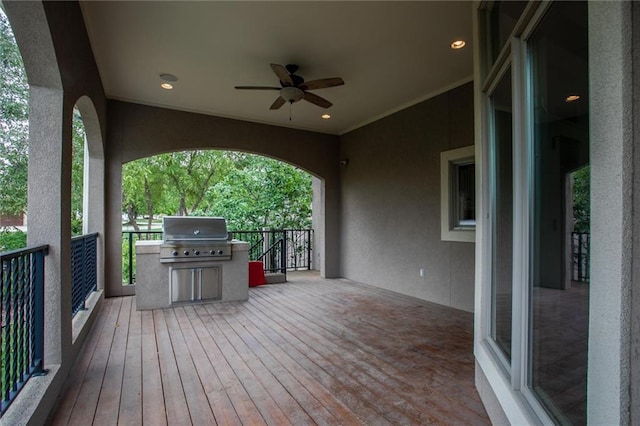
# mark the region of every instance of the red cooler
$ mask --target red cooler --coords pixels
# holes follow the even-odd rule
[[[263,266],[263,261],[249,261],[249,287],[253,287],[266,284]]]

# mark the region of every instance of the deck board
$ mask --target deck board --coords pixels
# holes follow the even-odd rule
[[[128,338],[126,343],[123,374],[122,387],[120,398],[118,421],[118,425],[129,425],[133,426],[141,424],[142,420],[142,316],[135,309],[135,300],[133,297],[129,312],[130,318],[128,332]],[[127,325],[123,323],[123,328]]]
[[[141,353],[142,365],[141,367],[143,380],[141,380],[142,390],[142,418],[146,424],[162,426],[167,424],[166,413],[160,363],[158,355],[159,351],[156,336],[156,332],[153,311],[144,311],[138,313],[141,319]]]
[[[58,404],[56,421],[52,423],[56,426],[68,424],[73,411],[87,371],[97,348],[105,326],[110,318],[109,311],[117,306],[113,303],[105,303],[103,307],[102,314],[98,316],[93,327],[93,331],[89,335],[84,345],[83,350],[76,363],[75,362],[74,374],[70,376],[65,384],[65,388]]]
[[[75,402],[67,424],[72,425],[84,425],[93,423],[99,398],[113,340],[115,328],[122,303],[124,299],[116,300],[115,299],[106,303],[102,314],[107,316],[106,321],[101,333],[95,350],[88,367],[80,384]],[[79,372],[74,370],[71,376],[78,374]]]
[[[135,297],[107,299],[68,382],[50,424],[240,425],[423,424],[490,424],[476,391],[474,383],[473,318],[471,314],[377,288],[344,280],[325,280],[312,273],[289,274],[289,283],[250,288],[250,300],[245,302],[218,302],[142,312],[135,311]]]
[[[133,298],[123,298],[117,321],[114,327],[112,344],[109,353],[106,367],[94,418],[94,424],[117,424],[120,411],[120,403],[124,377],[125,357],[127,349],[131,308],[132,304]]]

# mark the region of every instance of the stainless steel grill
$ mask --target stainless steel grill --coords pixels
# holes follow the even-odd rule
[[[193,217],[171,216],[163,218],[163,242],[160,248],[160,263],[166,263],[215,260],[219,261],[231,259],[232,252],[231,247],[231,237],[227,230],[226,219],[219,217]]]

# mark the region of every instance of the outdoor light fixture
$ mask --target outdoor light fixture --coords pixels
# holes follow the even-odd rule
[[[578,95],[570,95],[565,98],[565,102],[569,103],[572,102],[576,101],[580,99],[580,96]]]
[[[161,73],[159,76],[164,82],[160,85],[163,89],[170,90],[174,87],[172,83],[173,83],[179,80],[178,79],[175,75],[167,73]]]
[[[450,45],[451,49],[453,49],[455,50],[463,48],[466,44],[467,43],[463,40],[454,40]]]

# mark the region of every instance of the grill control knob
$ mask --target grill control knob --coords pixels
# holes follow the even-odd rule
[[[182,253],[186,256],[189,256],[189,252],[190,251],[186,250]]]
[[[215,255],[215,250],[211,250],[208,252],[212,255]]]
[[[200,254],[201,253],[197,250],[195,250],[194,252],[194,256],[195,254],[196,256]]]
[[[218,254],[221,255],[223,254],[223,251],[222,250],[218,250]]]
[[[178,256],[178,252],[177,251],[173,251],[172,254],[174,256]]]

